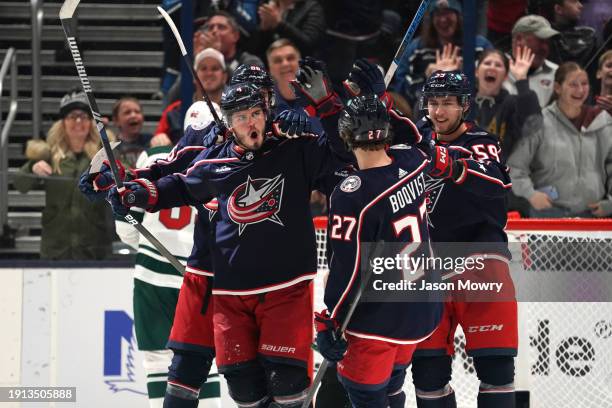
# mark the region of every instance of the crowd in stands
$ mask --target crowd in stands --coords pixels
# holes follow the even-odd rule
[[[478,22],[475,53],[477,59],[471,117],[478,125],[498,135],[502,148],[501,154],[511,168],[513,192],[509,198],[509,208],[525,217],[611,217],[612,210],[612,2],[601,0],[477,0]],[[213,102],[218,102],[235,69],[242,64],[254,64],[267,68],[274,79],[278,111],[300,105],[288,83],[295,78],[300,58],[310,55],[325,60],[331,78],[339,90],[354,60],[363,56],[387,69],[420,1],[333,0],[272,0],[259,2],[213,1],[210,9],[202,10],[200,2],[195,2],[193,44],[194,68],[204,89]],[[39,147],[28,146],[28,161],[14,184],[23,192],[42,180],[47,190],[47,205],[43,219],[43,258],[69,257],[49,242],[48,236],[58,234],[57,228],[79,223],[104,228],[105,208],[86,202],[67,178],[77,178],[100,145],[94,134],[95,125],[86,107],[68,100],[81,97],[71,92],[62,102],[60,117]],[[460,0],[434,0],[417,34],[408,46],[389,89],[396,107],[417,121],[424,114],[420,101],[420,90],[427,76],[437,70],[461,70],[465,7]],[[119,157],[128,167],[134,165],[140,152],[151,146],[175,144],[182,135],[184,127],[178,91],[180,81],[179,70],[180,55],[172,33],[165,28],[163,77],[153,97],[163,98],[164,111],[154,135],[142,133],[143,115],[139,101],[127,96],[117,101],[112,113],[112,123],[120,140]],[[164,6],[176,22],[180,19],[180,0],[164,2]],[[108,248],[101,243],[95,253],[78,255],[87,258],[98,259]],[[74,206],[99,215],[80,215],[70,210]],[[85,238],[63,234],[64,241],[84,242]],[[196,85],[193,101],[202,100],[202,90]],[[87,233],[87,237],[103,235]]]

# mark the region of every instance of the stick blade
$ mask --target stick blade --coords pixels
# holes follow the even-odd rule
[[[59,16],[61,20],[72,18],[77,7],[78,7],[80,0],[65,0],[60,10]]]

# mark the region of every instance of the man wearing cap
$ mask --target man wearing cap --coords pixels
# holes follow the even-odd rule
[[[228,79],[227,67],[222,53],[214,48],[206,48],[198,53],[194,60],[194,69],[208,96],[213,103],[219,104],[224,89]],[[156,130],[152,145],[175,144],[183,134],[184,123],[181,119],[181,100],[176,100],[165,109]],[[199,101],[203,100],[203,95],[198,85],[196,87],[194,100]],[[193,113],[188,111],[189,114]]]
[[[547,59],[550,51],[549,40],[560,33],[553,29],[550,24],[544,17],[536,15],[528,15],[519,19],[515,24],[512,31],[512,49],[515,50],[521,46],[529,47],[535,56],[528,74],[529,86],[537,95],[540,106],[543,107],[549,103],[553,92],[554,76],[558,66]],[[511,94],[517,94],[517,89],[515,85],[516,80],[510,72],[507,79],[504,83],[504,88],[508,90]]]

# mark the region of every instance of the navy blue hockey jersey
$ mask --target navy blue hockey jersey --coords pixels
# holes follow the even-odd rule
[[[511,188],[511,182],[506,166],[500,161],[501,151],[497,138],[483,129],[468,122],[468,130],[450,143],[439,141],[426,120],[417,123],[425,139],[429,138],[434,139],[437,145],[445,146],[455,159],[466,159],[467,170],[462,178],[455,183],[451,180],[444,180],[428,178],[427,182],[428,202],[428,210],[430,222],[430,235],[433,242],[494,243],[503,243],[499,245],[473,245],[469,251],[478,252],[494,252],[509,258],[510,254],[507,248],[507,236],[504,230],[507,220],[507,210],[505,196]]]
[[[427,256],[429,239],[427,224],[425,184],[425,177],[431,164],[427,156],[416,148],[403,145],[392,147],[388,152],[394,162],[386,166],[356,171],[336,187],[331,195],[328,231],[329,246],[331,250],[330,263],[330,273],[326,286],[324,300],[332,317],[342,321],[361,283],[361,257],[364,244],[373,242],[394,243],[420,243],[417,250]],[[442,311],[440,302],[378,302],[369,301],[358,304],[346,332],[356,336],[403,344],[413,343],[421,340],[432,332],[438,324]]]
[[[312,279],[316,274],[316,251],[314,230],[309,203],[310,193],[328,173],[341,166],[330,144],[335,144],[335,148],[342,150],[343,146],[337,135],[329,140],[325,134],[319,137],[304,137],[289,140],[275,137],[270,133],[259,151],[246,151],[238,146],[234,140],[203,150],[190,168],[184,173],[170,175],[156,181],[159,199],[152,211],[188,204],[195,205],[217,197],[219,203],[218,218],[215,224],[215,244],[212,249],[215,274],[214,293],[238,295],[260,293],[283,288],[305,280]]]

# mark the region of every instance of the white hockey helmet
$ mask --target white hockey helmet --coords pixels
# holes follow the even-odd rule
[[[186,113],[184,121],[184,129],[185,131],[189,125],[195,130],[200,130],[204,128],[214,121],[213,115],[209,109],[208,104],[204,101],[197,101],[189,107]],[[220,119],[222,115],[219,105],[214,102],[211,102]]]

